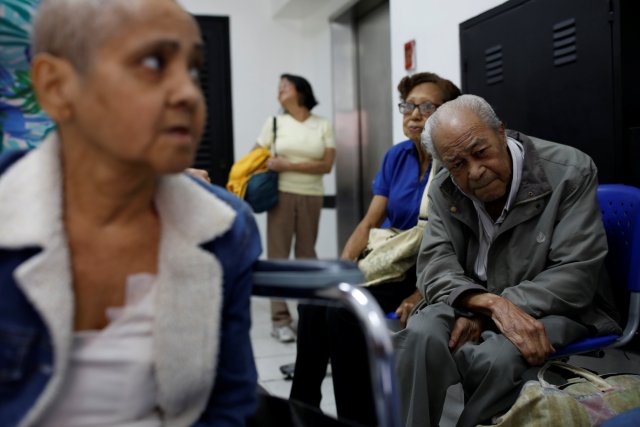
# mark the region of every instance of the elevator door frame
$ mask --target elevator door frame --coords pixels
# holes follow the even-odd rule
[[[393,93],[390,85],[391,69],[389,7],[388,0],[361,0],[348,10],[331,18],[332,72],[334,104],[334,123],[336,143],[336,193],[338,248],[343,248],[348,238],[365,214],[372,197],[372,181],[381,164],[383,156],[393,143],[392,126],[392,109]],[[387,72],[380,76],[377,91],[382,87],[382,92],[389,90],[386,99],[375,106],[378,111],[372,111],[371,114],[384,114],[383,119],[389,124],[374,132],[370,132],[369,122],[379,125],[379,119],[371,120],[370,116],[362,106],[363,102],[370,102],[370,93],[362,88],[363,72],[360,68],[363,53],[360,47],[363,41],[358,39],[362,27],[367,25],[367,19],[381,18],[375,14],[385,13],[379,8],[386,8],[388,43],[385,59],[378,62],[388,66]],[[372,75],[363,80],[372,81]]]

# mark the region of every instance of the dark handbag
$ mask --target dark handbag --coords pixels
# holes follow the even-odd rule
[[[270,170],[254,173],[248,181],[245,197],[245,201],[250,205],[255,213],[260,213],[268,210],[274,207],[278,201],[278,173]]]
[[[267,170],[254,173],[248,180],[245,196],[245,200],[252,208],[255,213],[260,213],[268,210],[272,208],[277,204],[278,198],[278,172]],[[273,134],[274,138],[273,145],[273,153],[276,154],[276,118],[274,115],[273,120]]]

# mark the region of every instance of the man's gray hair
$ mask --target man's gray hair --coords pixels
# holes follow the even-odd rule
[[[493,109],[486,100],[478,96],[467,94],[462,95],[455,99],[445,103],[436,110],[429,118],[426,123],[421,136],[422,143],[426,150],[438,161],[443,161],[435,148],[433,140],[433,131],[441,125],[442,118],[454,111],[466,110],[476,115],[482,122],[495,131],[499,132],[502,123],[495,113]]]
[[[32,38],[33,53],[47,53],[69,60],[79,73],[86,71],[89,67],[96,51],[101,45],[113,32],[120,22],[126,18],[125,11],[129,10],[139,2],[131,0],[42,0],[34,19]]]

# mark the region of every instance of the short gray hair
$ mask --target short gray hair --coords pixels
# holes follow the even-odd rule
[[[80,72],[86,71],[91,64],[96,51],[126,16],[125,12],[132,9],[139,2],[131,0],[42,0],[34,19],[32,38],[33,54],[46,53],[69,60],[76,70]]]
[[[454,111],[466,110],[476,115],[482,122],[495,131],[499,133],[502,123],[495,113],[493,109],[485,99],[475,95],[465,94],[455,99],[445,103],[441,106],[428,118],[421,136],[422,143],[426,150],[438,161],[442,161],[439,154],[435,148],[433,140],[433,131],[441,125],[442,118]]]

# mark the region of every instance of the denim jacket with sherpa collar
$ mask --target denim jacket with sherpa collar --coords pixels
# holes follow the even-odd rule
[[[249,208],[246,204],[222,189],[195,181],[184,174],[161,177],[154,201],[160,216],[162,234],[160,244],[154,322],[154,370],[157,389],[157,405],[163,417],[163,425],[173,426],[204,425],[241,425],[254,408],[256,376],[249,337],[250,317],[251,269],[261,250],[258,231]],[[59,392],[66,373],[73,330],[73,294],[69,252],[62,224],[62,185],[58,143],[54,136],[33,151],[8,153],[0,157],[0,426],[31,426],[42,418]]]

